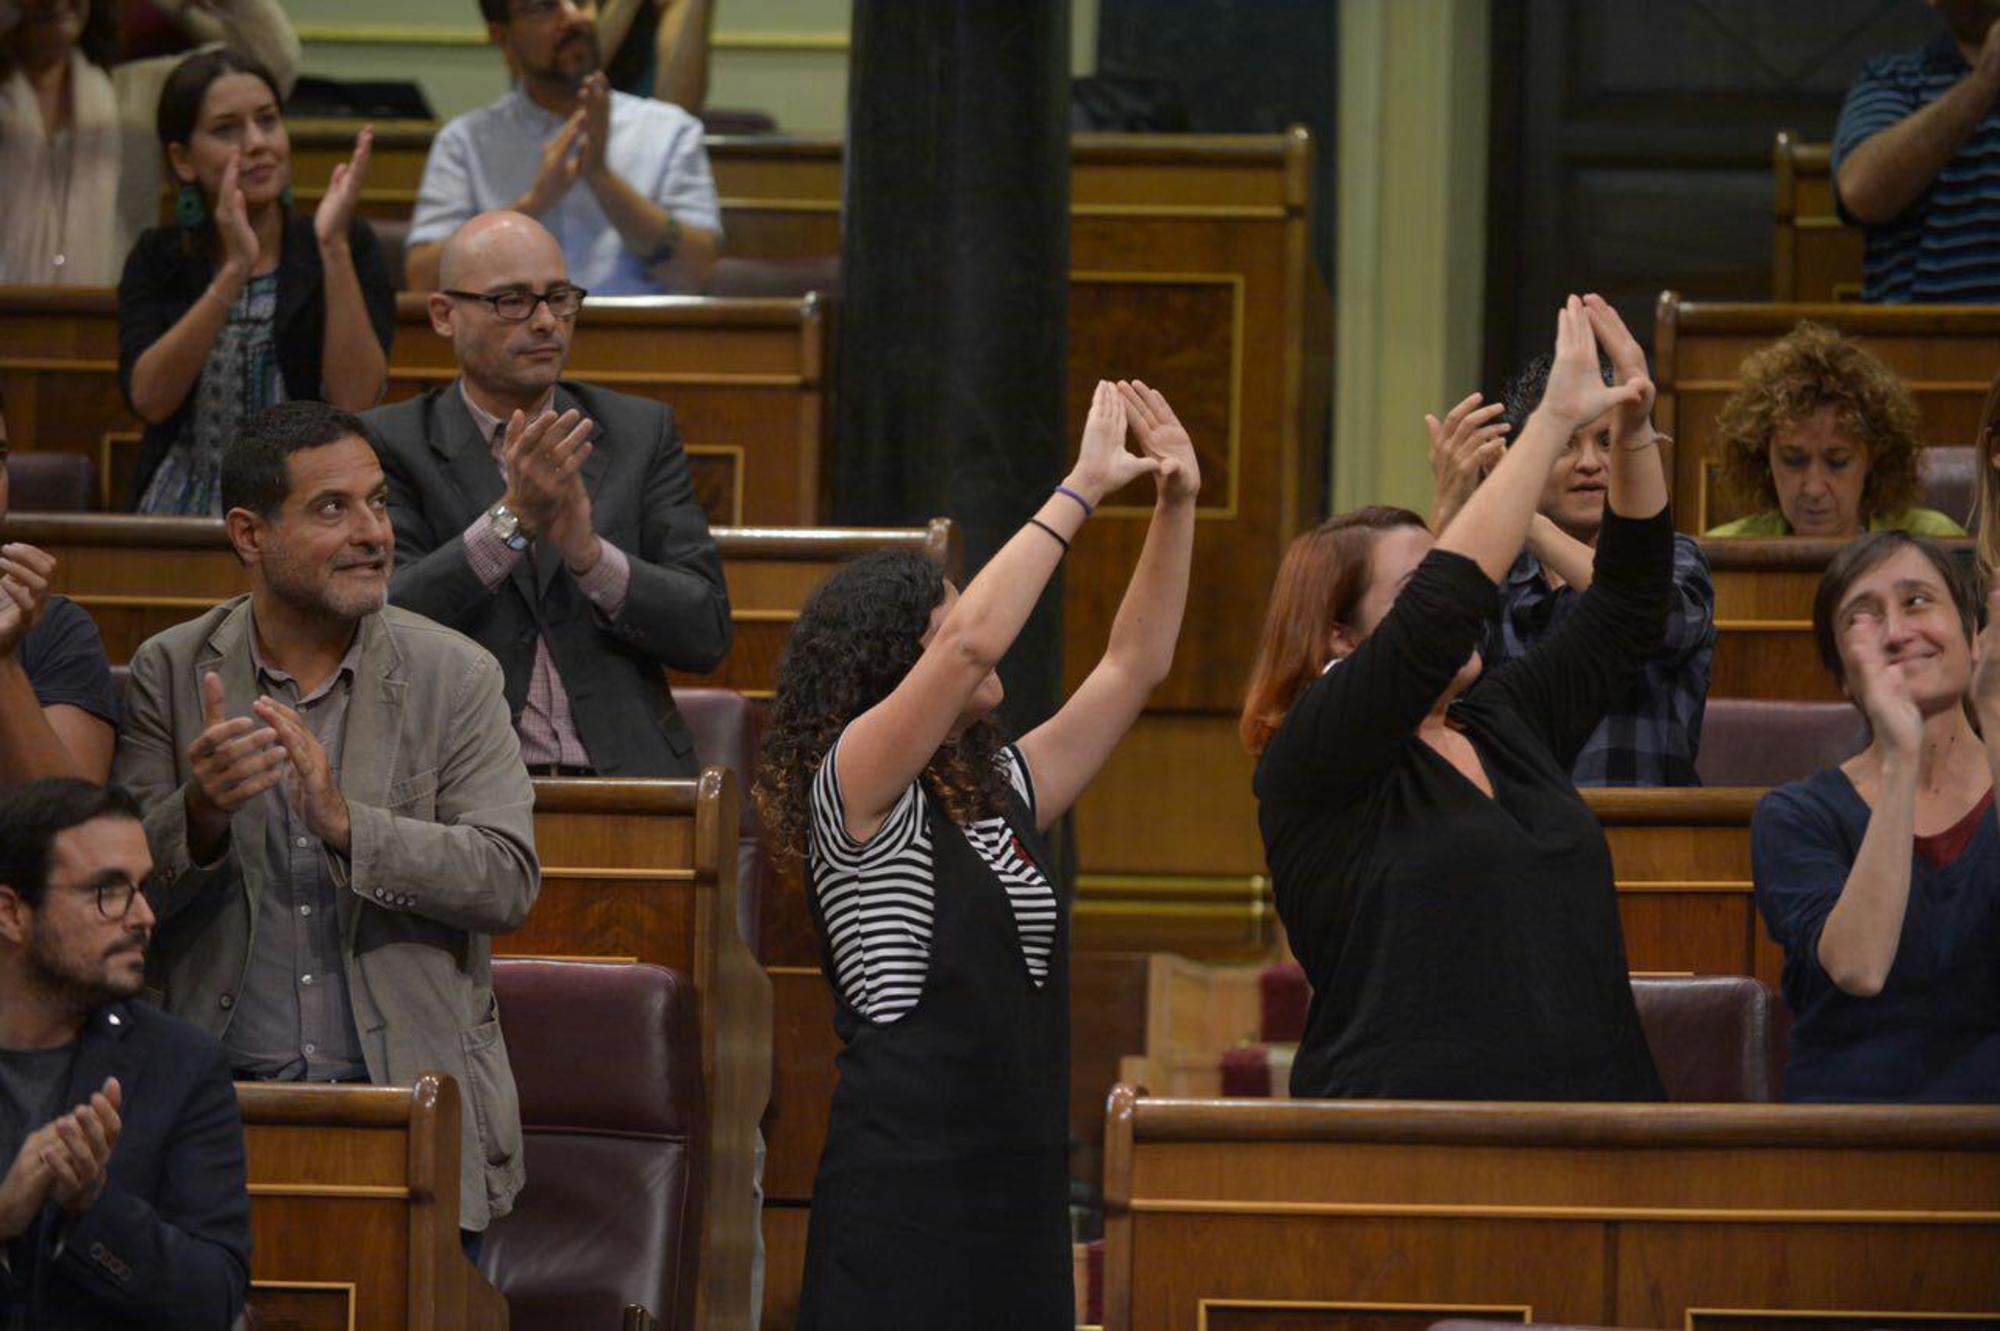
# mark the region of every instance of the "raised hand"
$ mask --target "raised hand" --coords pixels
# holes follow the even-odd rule
[[[1155,474],[1161,465],[1157,459],[1139,456],[1126,449],[1127,415],[1125,400],[1110,382],[1099,380],[1096,387],[1081,439],[1077,461],[1064,485],[1083,494],[1092,505],[1143,476]]]
[[[586,177],[606,170],[606,155],[611,129],[611,90],[608,78],[601,70],[587,77],[579,90],[580,113],[583,118],[583,131],[579,142],[580,170]]]
[[[1163,395],[1139,381],[1117,381],[1117,394],[1123,399],[1128,427],[1143,454],[1160,462],[1155,480],[1160,499],[1172,503],[1190,502],[1199,494],[1201,479],[1198,459],[1190,437]]]
[[[325,193],[315,213],[314,225],[317,241],[322,248],[346,244],[360,194],[364,185],[372,153],[373,129],[367,125],[357,136],[351,159],[334,167]]]
[[[1583,298],[1585,314],[1599,345],[1612,364],[1614,376],[1622,385],[1641,385],[1639,400],[1619,405],[1614,420],[1614,447],[1642,448],[1654,441],[1651,412],[1657,391],[1650,377],[1643,350],[1613,307],[1593,292]]]
[[[507,483],[503,502],[520,517],[524,528],[531,537],[556,524],[573,497],[568,490],[593,450],[590,440],[597,426],[574,408],[559,415],[549,409],[530,422],[518,409],[509,420],[503,439],[502,460]]]
[[[247,206],[240,185],[241,153],[240,149],[232,154],[221,179],[214,208],[214,222],[224,250],[223,267],[233,272],[239,282],[246,281],[255,270],[261,251],[261,244],[247,214]]]
[[[0,547],[0,658],[12,654],[39,620],[47,601],[50,581],[56,566],[55,558],[35,547],[22,543],[9,543]]]
[[[1867,717],[1876,742],[1882,746],[1885,755],[1913,760],[1918,754],[1922,740],[1923,719],[1901,671],[1887,661],[1881,649],[1881,622],[1873,615],[1859,614],[1840,632],[1846,663],[1846,690]]]
[[[270,696],[257,698],[252,710],[276,733],[277,741],[287,759],[285,782],[287,797],[294,811],[301,815],[312,834],[337,853],[347,855],[351,848],[351,819],[347,803],[334,778],[329,759],[322,745],[295,710]]]
[[[102,1194],[107,1179],[108,1163],[122,1132],[122,1091],[116,1078],[108,1078],[90,1100],[50,1124],[56,1131],[56,1142],[50,1146],[53,1180],[50,1197],[68,1213],[76,1216],[87,1212]]]
[[[515,202],[514,210],[538,218],[562,200],[580,177],[584,164],[581,140],[586,131],[586,111],[580,109],[568,119],[561,131],[544,147],[537,175],[527,194]]]
[[[1559,314],[1553,364],[1539,411],[1551,412],[1567,435],[1611,409],[1650,401],[1651,385],[1646,379],[1607,386],[1601,377],[1596,336],[1581,299],[1571,294]]]
[[[1503,401],[1481,406],[1482,395],[1474,391],[1448,411],[1443,421],[1428,413],[1424,418],[1430,439],[1429,458],[1434,477],[1434,497],[1431,517],[1433,530],[1441,532],[1475,490],[1484,474],[1504,456],[1510,424],[1496,419],[1506,410]]]
[[[284,777],[285,750],[278,744],[276,731],[270,727],[258,728],[250,717],[224,718],[224,689],[218,673],[206,672],[201,682],[205,727],[189,746],[188,755],[194,774],[187,795],[190,824],[201,824],[204,842],[219,838],[229,816],[252,799],[277,785]],[[190,842],[195,841],[195,827],[190,827]]]

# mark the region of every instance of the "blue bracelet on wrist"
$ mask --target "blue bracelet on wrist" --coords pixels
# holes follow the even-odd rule
[[[1066,496],[1078,503],[1083,509],[1087,517],[1094,515],[1094,506],[1081,495],[1064,485],[1058,485],[1055,489],[1056,493]]]

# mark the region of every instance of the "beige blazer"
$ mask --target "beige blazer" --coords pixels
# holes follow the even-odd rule
[[[351,857],[334,860],[353,1013],[372,1083],[407,1086],[422,1072],[449,1072],[461,1087],[464,1118],[460,1224],[477,1231],[508,1211],[524,1180],[518,1100],[492,992],[490,938],[522,924],[540,888],[532,821],[533,797],[493,657],[465,636],[393,606],[362,620],[360,659],[348,709],[340,783],[353,819]],[[250,600],[244,595],[148,640],[134,656],[113,776],[141,800],[156,871],[147,889],[160,923],[148,965],[148,985],[165,1008],[221,1038],[247,967],[265,880],[265,799],[255,799],[234,814],[224,852],[213,864],[192,863],[186,839],[187,748],[204,726],[199,680],[212,669],[223,679],[227,716],[246,716],[257,691],[249,648]]]

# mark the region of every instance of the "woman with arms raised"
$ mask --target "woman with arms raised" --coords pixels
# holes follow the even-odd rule
[[[131,499],[140,513],[220,516],[221,448],[240,425],[281,400],[318,399],[355,413],[377,404],[384,386],[395,317],[394,290],[374,232],[355,212],[372,149],[372,130],[360,132],[351,161],[337,165],[314,215],[302,218],[290,209],[291,155],[277,83],[256,61],[223,49],[189,55],[169,76],[158,102],[158,136],[179,187],[176,224],[146,231],[126,261],[118,295],[121,385],[132,408],[146,423]]]
[[[1756,900],[1771,936],[1784,950],[1783,990],[1795,1018],[1784,1085],[1787,1100],[2000,1102],[2000,829],[1993,810],[1994,784],[2000,777],[2000,632],[1991,617],[1974,650],[1978,603],[1969,578],[1949,554],[1927,539],[1884,530],[1846,545],[1827,568],[1814,602],[1814,629],[1822,660],[1871,725],[1870,745],[1845,764],[1775,790],[1760,802],[1751,827]],[[1968,699],[1980,725],[1977,733],[1966,713]]]
[[[1664,1097],[1633,1003],[1608,850],[1600,826],[1569,780],[1575,753],[1661,642],[1672,578],[1672,535],[1643,355],[1613,310],[1595,296],[1565,304],[1546,392],[1517,439],[1436,540],[1413,513],[1379,507],[1340,517],[1295,542],[1281,569],[1243,719],[1244,739],[1259,756],[1254,788],[1280,915],[1315,991],[1290,1083],[1295,1097],[1642,1101]],[[1614,409],[1608,502],[1590,586],[1562,625],[1521,659],[1484,680],[1476,647],[1497,603],[1496,584],[1518,555],[1549,472],[1577,427]],[[1616,387],[1599,378],[1599,340],[1615,366]]]
[[[1074,471],[959,595],[931,562],[909,551],[864,556],[834,575],[803,608],[782,662],[755,793],[776,845],[807,857],[809,899],[835,995],[840,1077],[814,1191],[799,1328],[1067,1330],[1073,1326],[1067,1159],[1068,986],[1066,901],[1052,888],[1040,836],[1072,806],[1169,670],[1186,600],[1199,475],[1193,446],[1163,397],[1141,384],[1098,384]],[[1010,745],[990,716],[1003,695],[996,670],[1093,507],[1147,473],[1158,493],[1149,531],[1102,660],[1055,716]],[[1145,456],[1125,451],[1128,423]]]

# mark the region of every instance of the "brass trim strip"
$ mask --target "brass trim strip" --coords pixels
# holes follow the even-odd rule
[[[98,607],[109,609],[165,609],[203,611],[212,608],[227,598],[114,594],[84,594],[62,593],[85,608]]]
[[[399,46],[467,48],[488,46],[489,38],[481,27],[374,23],[363,24],[303,23],[294,26],[300,42],[334,45]],[[713,33],[710,40],[711,49],[753,52],[800,52],[838,54],[849,51],[850,36],[842,32],[726,30]]]
[[[1783,619],[1717,619],[1714,624],[1718,632],[1761,633],[1812,633],[1812,623],[1807,620]]]
[[[544,882],[550,879],[592,879],[625,881],[688,882],[697,879],[697,870],[670,868],[646,869],[575,866],[552,866],[544,864],[539,871]],[[553,815],[557,817],[567,817],[575,815]]]
[[[250,1182],[246,1190],[253,1196],[286,1197],[308,1197],[345,1200],[408,1200],[414,1195],[408,1186],[396,1185],[353,1185]]]
[[[518,954],[507,952],[495,952],[496,959],[527,961],[578,962],[602,964],[632,965],[639,964],[640,959],[635,956],[541,954]]]
[[[1534,1315],[1532,1305],[1420,1302],[1333,1301],[1227,1298],[1202,1298],[1197,1300],[1197,1331],[1210,1331],[1209,1309],[1277,1310],[1281,1311],[1304,1310],[1344,1312],[1418,1312],[1443,1314],[1456,1319],[1477,1314],[1487,1315],[1474,1320],[1506,1320],[1505,1315],[1516,1315],[1523,1324],[1533,1323]],[[1491,1314],[1503,1314],[1497,1319]]]
[[[1413,1203],[1258,1202],[1164,1199],[1133,1199],[1128,1206],[1133,1213],[1206,1215],[1291,1216],[1350,1216],[1368,1218],[1508,1219],[1521,1220],[1760,1224],[1792,1223],[2000,1225],[2000,1211],[1868,1210],[1689,1207],[1646,1207]]]
[[[1792,1309],[1774,1309],[1689,1307],[1684,1310],[1684,1331],[1694,1331],[1696,1316],[1722,1319],[1767,1318],[1807,1321],[1830,1319],[1866,1321],[1888,1318],[1916,1321],[1954,1323],[2000,1321],[2000,1312]]]

